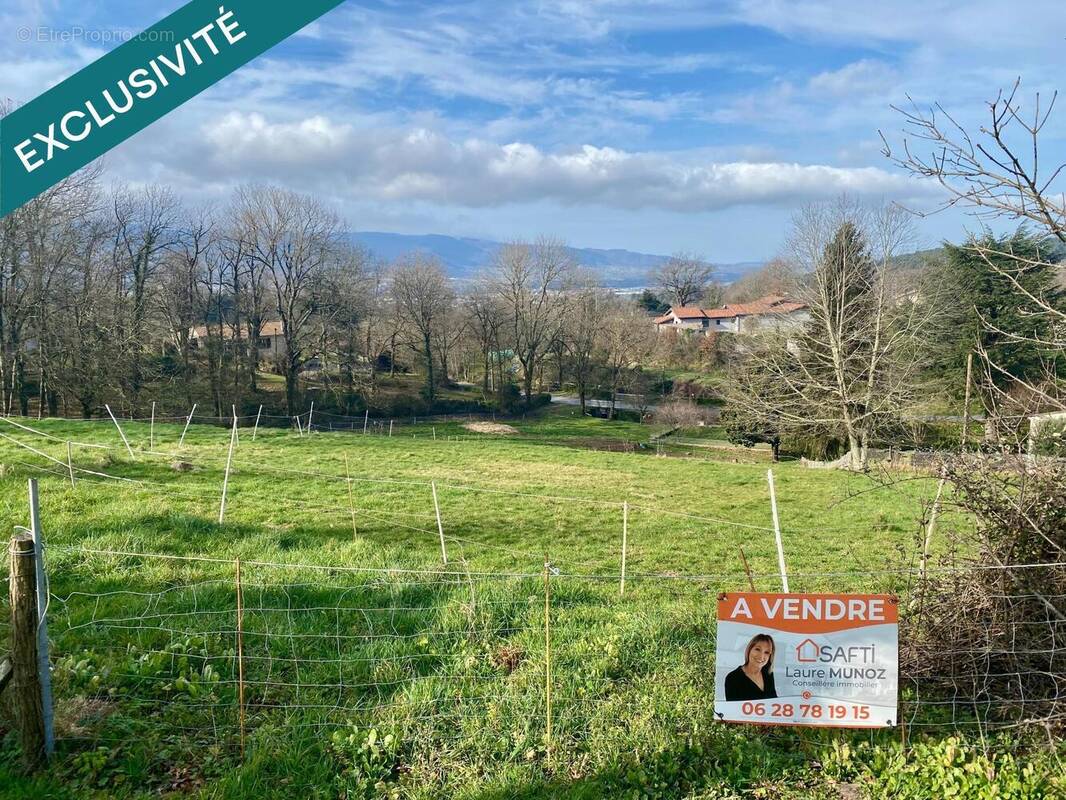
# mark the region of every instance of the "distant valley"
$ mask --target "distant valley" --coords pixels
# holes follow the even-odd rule
[[[349,234],[351,240],[366,247],[376,258],[389,261],[405,255],[418,252],[435,256],[442,262],[452,278],[461,281],[473,279],[491,261],[494,253],[503,243],[496,241],[434,234],[411,235],[377,232],[358,232]],[[646,286],[648,273],[657,266],[667,260],[668,256],[636,252],[622,249],[570,248],[573,257],[582,265],[600,275],[603,285],[613,288],[632,288]],[[731,282],[763,265],[761,261],[717,264],[719,281]]]

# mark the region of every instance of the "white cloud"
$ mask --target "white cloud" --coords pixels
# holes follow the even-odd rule
[[[808,90],[823,96],[844,97],[861,93],[885,93],[894,85],[898,78],[896,71],[884,62],[870,59],[862,59],[835,70],[822,72],[815,75],[808,81]]]
[[[319,116],[292,122],[271,122],[259,114],[232,113],[204,127],[201,148],[177,155],[187,170],[213,180],[241,180],[253,175],[310,189],[397,202],[418,201],[473,208],[544,201],[566,204],[590,204],[623,209],[653,208],[695,213],[751,204],[781,204],[831,197],[842,192],[867,196],[911,196],[922,193],[914,181],[878,168],[846,168],[788,163],[704,160],[699,154],[634,152],[590,145],[549,152],[523,141],[501,144],[475,138],[455,141],[425,128],[402,131],[358,128]]]

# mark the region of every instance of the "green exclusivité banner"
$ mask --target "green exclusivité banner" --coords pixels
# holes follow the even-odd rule
[[[0,119],[0,217],[7,215],[259,55],[343,2],[338,0],[238,0],[224,4],[195,0],[35,99]]]

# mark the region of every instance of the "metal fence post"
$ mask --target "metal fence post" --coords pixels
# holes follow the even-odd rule
[[[54,751],[53,706],[50,671],[47,617],[49,590],[45,569],[43,533],[40,520],[38,486],[38,480],[31,478],[28,482],[31,522],[31,532],[34,544],[35,577],[38,621],[37,628],[37,661],[38,677],[41,688],[46,757],[50,757]]]
[[[442,561],[446,566],[448,561],[446,545],[435,481],[431,481],[431,488],[432,496],[434,507],[437,526],[439,535],[442,554]]]
[[[552,705],[552,671],[551,648],[551,595],[550,584],[551,564],[548,554],[544,555],[544,624],[545,646],[545,668],[544,672],[546,712],[545,747],[546,757],[550,764],[552,756],[553,734]]]
[[[789,586],[784,556],[774,479],[772,470],[768,470],[767,475],[771,505],[773,525],[779,568],[784,593],[789,593]]]
[[[237,421],[234,417],[224,476],[218,521],[220,525],[224,523],[228,485],[230,476],[234,446],[237,433]]]

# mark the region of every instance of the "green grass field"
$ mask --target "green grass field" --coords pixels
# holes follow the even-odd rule
[[[602,441],[647,441],[648,427],[552,412],[513,422],[517,435],[478,437],[458,422],[398,427],[394,437],[325,432],[301,437],[287,430],[242,428],[228,487],[225,523],[217,522],[230,433],[221,427],[193,426],[179,453],[181,426],[157,424],[155,452],[148,452],[149,425],[123,423],[135,454],[130,458],[110,423],[29,422],[53,440],[3,425],[2,432],[45,453],[42,457],[0,438],[0,505],[7,528],[27,524],[26,477],[39,477],[53,603],[50,609],[59,758],[53,768],[36,779],[18,777],[13,734],[0,755],[0,795],[12,797],[413,797],[418,798],[839,797],[844,789],[882,797],[988,797],[1053,797],[1051,755],[993,738],[983,753],[964,724],[958,739],[940,725],[914,726],[906,753],[897,734],[731,727],[713,722],[714,615],[717,592],[746,588],[741,546],[762,591],[778,589],[765,464],[662,457],[587,449]],[[781,464],[774,469],[792,591],[873,589],[907,594],[921,508],[935,482],[914,476],[887,486],[873,478]],[[242,642],[247,738],[241,754],[236,579],[237,558],[242,559]],[[623,502],[629,503],[626,592],[619,594]],[[443,565],[430,482],[436,484],[448,559]],[[72,447],[76,487],[66,470],[66,440],[109,448]],[[551,563],[548,637],[545,630],[545,555]],[[967,524],[948,512],[944,525]]]

